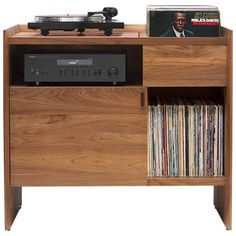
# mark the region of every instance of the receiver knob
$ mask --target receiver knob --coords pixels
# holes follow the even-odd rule
[[[108,72],[108,77],[113,78],[117,77],[119,73],[118,69],[115,67],[111,67],[109,68],[107,74]]]
[[[94,76],[101,76],[102,72],[100,69],[96,69],[95,71],[94,69]]]
[[[35,70],[35,75],[38,76],[40,75],[40,70],[38,69]]]

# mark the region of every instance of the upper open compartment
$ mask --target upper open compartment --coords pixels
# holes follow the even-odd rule
[[[11,55],[14,55],[15,61],[11,61],[11,69],[16,72],[11,78],[10,85],[24,85],[24,54],[34,52],[43,53],[47,52],[60,53],[75,53],[79,51],[108,51],[125,52],[127,56],[127,83],[124,85],[142,85],[148,87],[198,87],[202,86],[209,87],[226,87],[227,81],[227,49],[231,31],[221,27],[221,37],[205,37],[199,38],[195,37],[187,38],[170,38],[148,37],[145,32],[145,25],[125,25],[125,29],[114,31],[113,36],[104,36],[98,31],[89,32],[84,36],[80,36],[75,32],[64,32],[56,31],[47,36],[42,36],[39,31],[30,30],[24,25],[19,25],[12,28],[12,32],[7,38],[10,48]],[[27,51],[25,46],[27,44]]]
[[[33,85],[37,82],[40,82],[40,85],[48,85],[52,86],[65,85],[126,85],[142,85],[142,45],[72,45],[10,45],[10,85]],[[112,70],[117,70],[117,75],[112,76],[115,72]]]

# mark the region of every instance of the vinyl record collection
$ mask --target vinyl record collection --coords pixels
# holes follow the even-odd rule
[[[209,98],[190,98],[168,97],[157,97],[156,104],[148,107],[149,111],[148,120],[148,145],[149,143],[148,152],[149,156],[148,161],[148,171],[149,176],[164,176],[168,177],[183,176],[223,176],[223,106],[215,102]]]

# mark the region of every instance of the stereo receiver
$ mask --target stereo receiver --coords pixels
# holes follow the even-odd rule
[[[93,54],[89,53],[87,54],[25,54],[24,69],[24,82],[34,82],[37,84],[41,82],[87,82],[85,83],[94,82],[106,82],[115,84],[119,82],[126,82],[126,53],[115,53],[107,54],[97,53]]]

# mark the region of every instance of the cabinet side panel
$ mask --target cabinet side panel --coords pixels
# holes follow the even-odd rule
[[[224,107],[225,111],[224,122],[224,169],[226,181],[225,186],[219,187],[214,187],[214,204],[225,225],[227,229],[232,229],[232,113],[232,90],[233,86],[232,75],[232,49],[233,51],[232,44],[232,31],[228,31],[228,37],[227,60],[227,86],[225,89],[225,102]]]
[[[4,90],[3,104],[4,108],[4,187],[5,197],[4,195],[5,201],[5,230],[9,230],[18,212],[21,207],[22,202],[22,198],[21,187],[12,187],[10,175],[11,175],[10,168],[10,162],[11,164],[10,155],[10,136],[9,131],[10,133],[9,112],[9,84],[10,76],[9,67],[10,61],[9,50],[8,37],[15,34],[15,33],[19,32],[19,28],[20,27],[16,26],[4,31],[4,74],[3,86]]]

